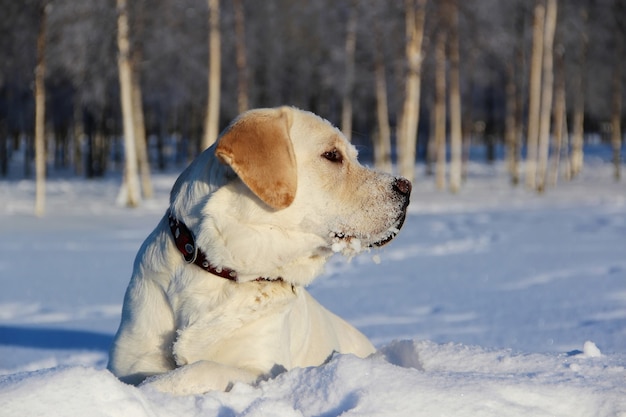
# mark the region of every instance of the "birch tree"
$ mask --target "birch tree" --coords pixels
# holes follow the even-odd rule
[[[435,127],[434,125],[435,134],[436,162],[435,173],[436,175],[436,185],[437,189],[442,190],[446,188],[446,59],[445,55],[446,35],[445,30],[441,27],[437,33],[435,45],[435,100],[434,113]]]
[[[126,0],[117,0],[117,23],[118,67],[120,87],[120,96],[122,111],[125,158],[124,178],[122,187],[118,201],[130,207],[135,207],[139,205],[141,199],[136,148],[135,127],[136,120],[133,114],[133,94],[132,69],[130,55],[129,24],[128,13],[128,9]]]
[[[147,199],[152,198],[153,194],[153,190],[150,171],[150,167],[148,147],[148,141],[146,135],[146,131],[143,104],[141,82],[141,65],[143,57],[143,44],[139,41],[135,41],[133,45],[131,53],[132,89],[132,100],[135,140],[136,144],[142,196]],[[144,17],[143,4],[138,3],[135,22],[136,33],[137,33],[136,39],[140,39],[143,34],[144,24]]]
[[[542,78],[541,107],[540,111],[539,132],[538,166],[537,179],[537,191],[541,193],[545,191],[547,176],[550,139],[550,128],[552,109],[554,82],[554,77],[553,60],[554,54],[553,49],[557,17],[557,0],[547,0],[547,5],[545,19],[545,25],[543,41]]]
[[[551,159],[550,177],[548,183],[551,186],[556,186],[559,174],[562,150],[567,147],[564,146],[565,131],[567,131],[566,108],[565,73],[564,52],[565,54],[563,45],[558,45],[555,51],[556,61],[554,96],[554,110],[553,121],[554,119],[553,136],[554,144]]]
[[[219,0],[208,0],[209,14],[209,73],[207,110],[204,135],[201,148],[205,149],[212,145],[217,138],[219,131],[220,90],[221,78],[221,41],[220,18],[220,5]]]
[[[343,86],[342,101],[342,106],[341,129],[345,137],[350,141],[352,134],[352,120],[353,116],[352,95],[354,87],[355,77],[355,55],[357,35],[357,2],[352,0],[347,24],[345,48],[345,78]]]
[[[516,71],[514,62],[510,62],[506,64],[507,78],[505,90],[506,98],[505,132],[506,156],[507,168],[513,185],[517,185],[519,178],[519,172],[517,164],[517,157],[518,151],[517,146],[517,136],[516,113],[517,99]]]
[[[621,157],[622,135],[621,124],[622,102],[622,93],[623,61],[625,49],[624,40],[626,27],[624,25],[622,18],[625,12],[623,0],[614,0],[613,6],[615,19],[614,37],[616,44],[616,58],[613,63],[612,88],[612,100],[611,127],[611,142],[613,154],[614,176],[615,181],[621,180]]]
[[[7,125],[6,121],[0,121],[0,177],[6,177],[8,174],[8,170],[9,154],[8,149],[9,141]]]
[[[152,198],[153,194],[153,190],[150,171],[150,166],[144,117],[142,98],[141,85],[139,79],[139,58],[133,59],[132,70],[133,74],[132,81],[132,102],[133,110],[134,130],[138,161],[138,166],[140,175],[142,196],[147,199]]]
[[[419,118],[421,71],[423,56],[422,46],[424,35],[425,13],[426,0],[405,0],[405,11],[406,47],[405,52],[408,69],[405,80],[405,96],[398,137],[398,148],[399,174],[413,182],[415,176],[415,162],[417,133]]]
[[[43,216],[45,209],[46,154],[46,142],[45,138],[46,132],[45,126],[46,122],[45,112],[46,102],[45,80],[46,70],[46,59],[47,17],[49,9],[49,4],[47,0],[41,0],[39,6],[39,29],[37,38],[36,53],[36,60],[34,93],[35,97],[35,159],[36,181],[35,214],[38,216]]]
[[[460,63],[459,44],[458,27],[459,23],[458,18],[458,7],[457,0],[447,0],[447,16],[449,32],[449,45],[450,81],[449,101],[450,111],[450,149],[451,153],[450,168],[450,191],[454,193],[458,192],[461,186],[462,174],[462,127],[461,123],[462,119],[461,104],[460,77]]]
[[[374,149],[375,166],[379,169],[386,172],[391,172],[392,168],[391,153],[391,137],[389,121],[388,99],[386,77],[386,66],[383,51],[382,32],[377,22],[374,22],[374,34],[375,38],[374,47],[374,56],[376,95],[376,106],[377,124],[378,130],[375,138]]]
[[[515,8],[515,22],[514,47],[506,65],[506,85],[505,89],[506,97],[505,131],[505,141],[507,148],[506,156],[507,162],[507,166],[510,176],[512,185],[517,186],[520,180],[520,169],[519,169],[521,141],[523,134],[523,125],[522,121],[524,111],[522,81],[523,77],[524,59],[523,47],[525,30],[525,18],[524,7],[519,2]]]
[[[536,183],[537,161],[539,128],[541,95],[541,82],[542,66],[544,29],[545,19],[545,9],[544,0],[536,0],[534,10],[533,25],[532,48],[529,83],[529,100],[528,117],[527,140],[527,150],[525,172],[525,184],[528,189],[536,189]]]
[[[463,68],[466,75],[466,94],[461,96],[466,103],[462,108],[462,154],[461,175],[463,180],[467,179],[471,145],[474,131],[474,113],[473,96],[476,90],[477,60],[480,48],[478,38],[479,34],[472,30],[470,35],[465,38],[468,49],[466,58],[463,62]],[[477,27],[476,14],[470,13],[465,15],[469,27]]]
[[[237,85],[237,99],[238,113],[242,113],[249,109],[248,82],[248,72],[247,57],[245,37],[245,19],[244,8],[242,0],[233,0],[233,4],[235,17],[235,41],[236,49]]]
[[[584,127],[585,93],[587,69],[587,57],[589,41],[589,9],[590,1],[580,7],[579,14],[582,22],[582,26],[579,32],[579,50],[577,70],[574,80],[574,98],[572,144],[570,156],[570,164],[569,177],[572,178],[576,176],[582,171],[584,160],[583,147]]]

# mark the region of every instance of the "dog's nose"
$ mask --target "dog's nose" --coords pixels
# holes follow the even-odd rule
[[[412,188],[411,182],[406,179],[402,177],[398,177],[393,184],[393,189],[403,195],[409,196],[411,192]]]

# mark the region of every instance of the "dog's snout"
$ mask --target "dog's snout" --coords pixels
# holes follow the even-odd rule
[[[393,189],[397,192],[403,195],[408,196],[410,195],[412,188],[411,182],[408,180],[402,177],[397,177],[399,178],[396,178],[393,184]]]

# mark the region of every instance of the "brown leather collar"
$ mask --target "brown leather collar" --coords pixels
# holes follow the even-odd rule
[[[194,235],[185,224],[172,216],[170,212],[168,219],[171,232],[176,246],[183,256],[187,263],[194,264],[206,271],[210,273],[232,281],[237,281],[237,272],[228,268],[220,268],[212,265],[207,258],[205,253],[196,245]]]
[[[181,221],[172,216],[170,211],[168,218],[170,228],[174,242],[177,248],[181,253],[187,263],[196,265],[209,273],[223,278],[232,281],[236,282],[238,276],[236,271],[225,267],[217,267],[211,264],[206,255],[196,244],[194,236],[190,229]],[[275,279],[260,277],[255,281],[283,281],[280,277]]]

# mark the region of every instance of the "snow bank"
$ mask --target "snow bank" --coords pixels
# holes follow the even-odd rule
[[[626,358],[617,356],[596,356],[599,352],[590,341],[585,344],[584,351],[558,355],[534,354],[515,354],[510,351],[485,349],[456,344],[439,345],[431,342],[403,340],[384,345],[374,357],[361,359],[348,355],[338,355],[322,366],[293,370],[256,386],[238,384],[229,392],[212,392],[199,396],[175,397],[146,388],[138,388],[121,383],[106,370],[79,366],[61,367],[0,377],[0,416],[66,416],[70,415],[109,416],[340,416],[492,416],[496,417],[517,416],[626,416]]]

